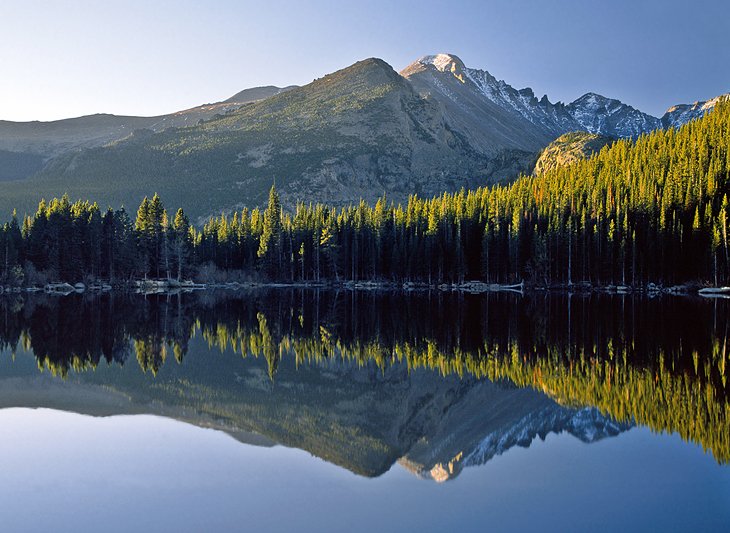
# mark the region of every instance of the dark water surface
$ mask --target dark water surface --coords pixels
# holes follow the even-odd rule
[[[281,290],[146,297],[136,295],[3,297],[0,302],[0,510],[3,531],[293,531],[599,531],[730,531],[729,300],[665,297],[425,294]]]

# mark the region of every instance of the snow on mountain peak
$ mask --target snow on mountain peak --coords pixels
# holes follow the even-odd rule
[[[482,116],[475,127],[478,131],[486,123],[502,126],[509,123],[508,118],[515,118],[515,126],[522,129],[525,120],[537,127],[537,135],[545,140],[570,131],[585,131],[613,137],[633,138],[661,127],[678,126],[702,115],[714,107],[722,97],[693,104],[676,106],[668,111],[662,119],[654,117],[618,100],[593,92],[588,92],[570,103],[551,103],[547,96],[538,100],[530,87],[518,90],[484,70],[469,68],[454,54],[441,53],[422,57],[401,71],[401,75],[416,85],[420,92],[438,96],[445,104],[468,116],[463,119],[470,123],[476,115]],[[517,139],[511,132],[507,131],[502,134]],[[501,117],[489,120],[501,111]]]
[[[449,71],[454,72],[457,70],[463,70],[465,66],[461,59],[452,54],[442,53],[434,55],[428,55],[420,58],[418,62],[424,65],[431,65],[441,72],[445,72]]]
[[[599,94],[593,92],[589,92],[580,97],[573,102],[573,106],[578,105],[591,109],[596,109],[599,107],[605,107],[607,103],[613,102],[613,99],[608,98]]]

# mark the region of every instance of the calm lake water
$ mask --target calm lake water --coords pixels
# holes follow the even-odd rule
[[[0,513],[3,531],[525,531],[730,531],[730,386],[728,382],[730,301],[698,298],[492,294],[342,292],[279,290],[214,294],[1,297],[0,302]]]

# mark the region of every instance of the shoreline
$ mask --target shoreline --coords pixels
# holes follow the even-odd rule
[[[57,296],[64,296],[72,294],[100,294],[112,292],[121,292],[147,295],[189,293],[200,291],[213,291],[218,290],[231,291],[286,288],[291,289],[311,289],[367,291],[440,292],[456,292],[475,294],[506,292],[520,294],[533,293],[585,294],[646,295],[652,297],[660,295],[689,296],[699,296],[707,298],[730,298],[730,286],[719,287],[703,286],[695,283],[669,286],[653,283],[635,287],[627,285],[594,285],[587,283],[563,284],[548,286],[538,286],[521,283],[508,285],[471,281],[460,283],[431,284],[416,282],[350,281],[302,282],[225,282],[199,283],[190,281],[180,282],[173,280],[139,280],[113,284],[100,282],[87,286],[82,283],[71,284],[66,282],[53,283],[42,286],[15,287],[7,286],[0,286],[0,295],[19,294],[35,294],[40,293]]]

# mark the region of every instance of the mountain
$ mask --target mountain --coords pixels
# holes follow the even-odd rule
[[[425,95],[431,95],[450,111],[450,118],[464,125],[466,129],[502,136],[502,142],[512,143],[516,147],[538,151],[559,135],[568,132],[581,130],[612,137],[633,137],[660,127],[661,121],[617,100],[607,98],[594,93],[588,93],[569,104],[551,103],[546,96],[538,99],[531,88],[515,89],[503,81],[499,81],[487,71],[467,68],[457,56],[450,54],[439,54],[434,56],[425,56],[403,70],[401,74],[408,79]]]
[[[292,89],[297,88],[298,87],[293,85],[282,88],[274,86],[265,86],[245,89],[237,93],[230,98],[220,103],[227,104],[239,104],[251,103],[259,101]]]
[[[700,118],[715,107],[719,101],[730,96],[730,94],[719,96],[708,101],[677,105],[670,108],[661,119],[645,115],[614,100],[608,99],[591,93],[580,98],[568,106],[576,116],[586,118],[581,125],[583,131],[575,131],[564,134],[557,138],[542,150],[535,165],[533,174],[540,175],[552,168],[569,164],[577,160],[589,157],[619,137],[633,137],[661,127],[665,128],[678,127],[690,121]],[[618,134],[610,136],[594,132],[611,130]],[[598,109],[608,110],[607,113],[594,112]],[[610,124],[615,125],[611,129]]]
[[[124,139],[105,146],[70,152],[51,160],[40,174],[21,184],[4,185],[5,198],[20,204],[30,188],[37,197],[68,193],[73,197],[90,197],[112,205],[136,205],[142,196],[158,191],[169,206],[183,205],[195,217],[264,202],[271,183],[275,181],[289,207],[297,200],[345,203],[361,197],[372,201],[384,193],[396,200],[404,200],[411,194],[430,195],[464,186],[473,187],[486,183],[493,175],[512,175],[529,167],[525,164],[532,152],[500,149],[499,153],[482,153],[448,123],[440,107],[430,99],[421,98],[408,81],[379,59],[369,59],[305,85],[245,106],[192,127],[169,128],[161,132],[139,131]]]
[[[678,127],[690,121],[701,117],[715,107],[717,103],[724,99],[730,98],[730,92],[707,101],[696,102],[693,104],[680,104],[669,108],[661,120],[662,126],[666,128],[671,127]]]
[[[265,86],[244,90],[223,101],[199,106],[165,115],[146,117],[98,114],[69,119],[46,122],[22,122],[0,121],[0,150],[38,155],[47,160],[70,150],[100,146],[126,137],[139,128],[159,132],[171,127],[182,127],[194,125],[200,120],[210,119],[217,114],[225,114],[243,105],[258,101],[291,89],[292,87],[281,88],[272,86]]]
[[[371,202],[384,194],[393,201],[404,201],[413,193],[424,196],[511,180],[521,173],[531,173],[540,152],[561,134],[582,130],[611,138],[634,137],[665,125],[677,126],[702,114],[712,105],[676,106],[661,120],[618,101],[591,92],[568,104],[550,102],[546,95],[538,99],[530,88],[517,90],[483,70],[468,68],[456,55],[440,54],[421,58],[398,73],[381,59],[369,58],[301,87],[262,87],[243,91],[227,100],[160,117],[119,117],[103,114],[51,123],[0,123],[0,150],[21,153],[21,158],[42,155],[6,165],[17,170],[0,173],[0,210],[33,212],[40,197],[59,196],[66,192],[73,198],[91,198],[104,205],[136,207],[142,197],[158,191],[170,209],[183,206],[198,223],[212,214],[263,204],[271,184],[275,182],[288,209],[301,201],[344,205],[362,198]]]
[[[467,139],[474,148],[485,154],[495,155],[501,150],[508,149],[519,150],[529,154],[538,150],[554,138],[554,123],[546,117],[539,117],[539,102],[535,100],[531,92],[519,92],[502,82],[498,82],[487,72],[467,69],[458,57],[446,54],[441,54],[434,56],[425,56],[407,67],[400,73],[424,99],[436,102],[452,127]],[[546,124],[541,122],[540,118],[545,118]]]
[[[635,137],[661,127],[661,121],[617,100],[608,98],[594,93],[588,93],[566,106],[566,110],[577,123],[577,127],[572,127],[570,131],[586,131],[612,137]]]

